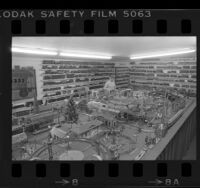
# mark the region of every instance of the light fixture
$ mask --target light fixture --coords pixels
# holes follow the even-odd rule
[[[191,53],[196,51],[196,49],[192,49],[186,48],[185,49],[173,51],[164,52],[160,52],[148,54],[134,55],[131,56],[130,59],[138,59],[151,58],[156,57],[169,56],[182,54]]]
[[[15,53],[22,53],[29,54],[42,55],[46,55],[55,56],[59,54],[55,51],[47,50],[46,49],[32,48],[16,47],[12,47],[11,51]]]
[[[80,58],[84,58],[99,59],[112,59],[112,56],[105,55],[101,55],[87,54],[84,53],[80,54],[82,53],[78,53],[72,52],[74,53],[70,52],[60,52],[59,54],[60,56],[71,57]]]

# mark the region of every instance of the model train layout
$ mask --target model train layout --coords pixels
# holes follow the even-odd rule
[[[20,133],[29,135],[24,137],[24,143],[20,140],[13,144],[13,151],[14,159],[33,160],[141,160],[145,153],[157,144],[167,133],[167,132],[182,115],[186,107],[193,102],[193,97],[189,97],[180,93],[176,90],[150,88],[140,89],[133,88],[123,89],[114,89],[110,90],[102,88],[102,89],[91,90],[86,96],[78,99],[72,96],[56,108],[45,107],[47,110],[36,115],[28,115],[23,122],[23,129]],[[39,116],[43,117],[46,113],[48,126],[47,128],[38,130],[41,136],[38,136],[37,142],[35,136],[37,131],[31,132],[31,123],[40,122]]]

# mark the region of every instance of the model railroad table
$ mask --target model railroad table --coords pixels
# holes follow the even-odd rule
[[[188,148],[192,140],[196,135],[196,100],[194,100],[185,108],[184,113],[176,123],[170,128],[169,129],[167,133],[153,148],[148,150],[143,156],[140,160],[181,160]]]

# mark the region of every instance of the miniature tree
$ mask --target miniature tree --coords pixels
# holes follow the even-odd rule
[[[78,114],[76,108],[75,101],[74,103],[73,97],[71,97],[68,102],[67,104],[67,108],[65,114],[65,119],[70,122],[77,123],[78,119]]]

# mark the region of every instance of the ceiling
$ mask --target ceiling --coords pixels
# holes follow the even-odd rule
[[[128,57],[132,55],[143,54],[147,53],[164,51],[169,50],[173,50],[185,48],[196,48],[196,37],[13,37],[12,44],[14,46],[28,47],[35,48],[41,48],[54,49],[60,51],[78,51],[90,53],[106,54],[114,56]]]

